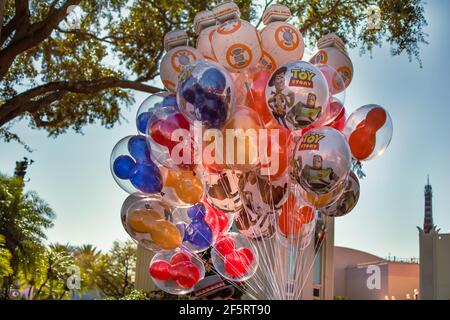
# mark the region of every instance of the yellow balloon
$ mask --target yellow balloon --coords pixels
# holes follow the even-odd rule
[[[182,171],[168,170],[167,176],[164,185],[167,187],[171,187],[174,189],[177,196],[182,202],[190,204],[195,204],[199,202],[203,197],[203,185],[200,179],[191,171]]]
[[[263,124],[258,114],[250,108],[245,107],[241,107],[236,109],[229,122],[225,126],[223,133],[225,138],[224,145],[224,161],[234,169],[247,171],[248,170],[253,169],[259,165],[258,149],[259,137],[259,130],[264,128]],[[231,133],[236,134],[233,140],[231,134]]]
[[[137,209],[129,213],[128,218],[128,224],[135,232],[144,233],[149,233],[154,243],[163,249],[174,249],[180,246],[182,240],[179,231],[174,224],[166,220],[164,220],[158,212],[153,210]]]
[[[174,224],[166,220],[160,220],[150,228],[150,234],[154,243],[162,248],[167,250],[174,249],[180,246],[182,241],[181,235],[180,235],[179,231]]]
[[[129,213],[128,218],[128,223],[131,228],[136,232],[143,233],[149,233],[150,226],[158,220],[162,219],[161,215],[157,211],[141,209],[137,209]]]

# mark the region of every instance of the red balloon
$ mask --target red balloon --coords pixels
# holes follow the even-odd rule
[[[246,248],[241,248],[231,253],[226,255],[224,263],[225,270],[230,276],[235,277],[240,277],[246,274],[250,266],[253,261],[253,254],[249,254],[250,249]]]
[[[171,279],[171,275],[169,271],[170,267],[169,263],[165,261],[158,260],[153,263],[150,267],[150,275],[154,278],[158,280],[169,280]]]
[[[337,113],[336,119],[325,125],[331,127],[339,131],[341,131],[344,129],[346,120],[345,115],[345,109],[343,105],[339,101],[335,100],[330,103],[330,113]]]
[[[164,119],[158,119],[152,123],[149,129],[149,133],[154,141],[159,144],[168,148],[170,155],[174,147],[180,143],[180,141],[174,141],[171,139],[173,131],[177,129],[184,129],[188,131],[190,130],[190,125],[187,119],[179,111],[170,115]],[[191,144],[191,160],[189,164],[183,163],[179,165],[180,168],[189,170],[195,168],[194,159],[194,148]],[[183,157],[183,150],[180,151],[180,156]]]
[[[170,273],[172,278],[180,287],[185,288],[192,288],[200,279],[200,272],[197,266],[193,263],[189,261],[183,261],[171,266]]]
[[[171,136],[174,130],[181,128],[184,129],[189,130],[189,123],[185,117],[181,113],[177,112],[170,115],[165,119],[159,119],[153,122],[150,129],[150,133],[153,140],[161,145],[166,146],[171,153],[172,150],[179,142],[171,140]]]
[[[364,119],[358,124],[356,128],[351,134],[348,141],[353,156],[358,160],[363,160],[370,156],[375,148],[376,142],[376,133],[384,124],[386,120],[387,116],[385,111],[381,108],[377,107],[368,112],[365,119]]]
[[[250,264],[252,263],[254,259],[254,255],[252,251],[248,248],[247,247],[243,247],[238,250],[239,251],[246,256],[246,257]]]
[[[229,237],[221,237],[216,243],[215,248],[218,252],[224,256],[226,256],[229,254],[233,253],[235,244],[234,245],[234,241]]]
[[[172,265],[176,264],[180,262],[187,261],[191,261],[189,256],[186,253],[180,252],[172,256],[171,261],[170,259],[170,264]]]
[[[247,94],[248,107],[252,109],[258,113],[266,126],[272,124],[277,124],[277,121],[273,117],[270,111],[267,106],[266,100],[265,91],[266,86],[271,74],[269,71],[263,70],[253,74],[252,81],[250,88]]]
[[[275,179],[279,178],[285,174],[289,162],[288,158],[289,154],[288,147],[289,139],[291,131],[288,129],[278,124],[274,125],[269,125],[267,128],[267,149],[268,163],[266,160],[262,167],[265,168],[276,168],[274,161],[278,162],[277,170],[268,176],[269,179]],[[272,145],[272,136],[276,137],[276,134],[278,134],[278,142],[275,138],[275,145]],[[275,150],[276,152],[272,152]]]
[[[221,233],[225,231],[225,229],[228,225],[228,214],[213,207],[212,207],[206,199],[204,199],[203,203],[204,203],[207,213],[205,217],[205,221],[211,226],[211,230],[216,230],[216,227],[214,222],[217,221],[218,225],[218,232]],[[215,215],[217,218],[217,220],[212,217],[209,217],[209,215]]]

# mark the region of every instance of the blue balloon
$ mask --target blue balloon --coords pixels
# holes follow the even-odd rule
[[[185,80],[182,84],[182,95],[185,100],[190,103],[193,104],[195,103],[197,94],[202,93],[202,89],[200,85],[197,82],[196,78],[192,76],[189,77],[189,78]]]
[[[222,94],[225,89],[226,85],[226,80],[225,76],[222,71],[216,68],[210,68],[203,73],[199,82],[199,83],[203,90],[209,94]]]
[[[194,110],[195,114],[197,120],[201,121],[207,128],[215,128],[219,129],[222,128],[226,121],[227,117],[228,105],[224,103],[220,97],[209,98],[204,95],[197,94],[194,106]]]
[[[134,166],[133,171],[130,178],[131,183],[135,188],[144,193],[157,193],[161,192],[163,183],[162,182],[162,177],[159,168],[154,164],[150,162],[145,163],[138,163]]]
[[[152,163],[152,161],[150,155],[150,148],[148,144],[147,143],[146,137],[142,136],[134,136],[129,139],[128,144],[128,150],[130,154],[136,161],[137,162],[145,162]]]
[[[129,179],[132,173],[133,167],[134,167],[136,163],[135,162],[130,156],[126,155],[120,155],[114,160],[113,167],[113,171],[116,176],[121,179]]]
[[[203,249],[208,247],[211,245],[213,238],[213,233],[211,229],[207,223],[203,220],[194,220],[186,227],[183,240],[188,242],[195,246],[199,249]]]
[[[147,129],[148,122],[150,117],[150,113],[148,112],[143,112],[138,116],[136,120],[136,124],[137,128],[140,133],[145,134]]]
[[[198,203],[193,206],[192,206],[187,209],[187,216],[193,220],[204,220],[205,218],[206,213],[206,209],[203,203]]]
[[[176,107],[178,110],[178,107],[176,99],[176,95],[172,94],[170,94],[165,97],[163,101],[163,107]]]

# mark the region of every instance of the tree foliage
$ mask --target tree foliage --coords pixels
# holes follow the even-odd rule
[[[3,235],[0,235],[0,285],[3,283],[1,282],[3,277],[8,276],[13,273],[10,263],[11,258],[11,254],[8,249],[5,248],[4,243],[5,245],[5,240]]]
[[[121,298],[129,294],[134,288],[134,281],[136,262],[136,255],[137,251],[136,244],[129,240],[122,243],[115,241],[110,251],[106,254],[102,256],[96,268],[95,277],[97,287],[105,296],[113,298]]]
[[[187,29],[193,41],[192,21],[198,11],[213,7],[218,1],[196,0],[192,1],[172,0],[113,0],[101,1],[79,0],[6,0],[0,39],[0,136],[8,140],[21,141],[9,130],[15,119],[26,118],[30,127],[44,129],[52,136],[56,136],[71,128],[79,133],[86,124],[98,122],[109,129],[120,120],[120,109],[133,103],[133,90],[151,93],[161,90],[152,84],[158,76],[158,64],[164,52],[162,42],[164,34],[175,28]],[[389,44],[393,55],[406,54],[419,60],[419,44],[426,42],[423,29],[426,24],[422,0],[282,0],[293,12],[295,22],[304,35],[308,45],[315,45],[316,39],[329,32],[334,32],[341,36],[350,47],[359,47],[362,52],[371,51],[374,46]],[[259,1],[237,0],[243,18],[258,24],[256,13],[265,5]],[[367,8],[376,4],[380,9],[380,29],[366,28],[368,16]],[[274,0],[266,0],[266,6]]]
[[[24,274],[35,268],[39,263],[39,256],[45,251],[43,242],[46,239],[45,230],[53,226],[54,213],[47,203],[43,200],[34,192],[24,192],[23,187],[24,187],[23,180],[18,177],[7,177],[0,174],[0,233],[4,238],[4,245],[11,255],[10,265],[13,273],[3,277],[3,295],[8,295],[13,281],[17,276],[20,269]]]

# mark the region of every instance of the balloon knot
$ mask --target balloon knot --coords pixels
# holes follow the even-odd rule
[[[361,161],[353,159],[352,167],[352,171],[356,173],[358,177],[358,178],[362,179],[367,176],[366,175],[363,170]]]

